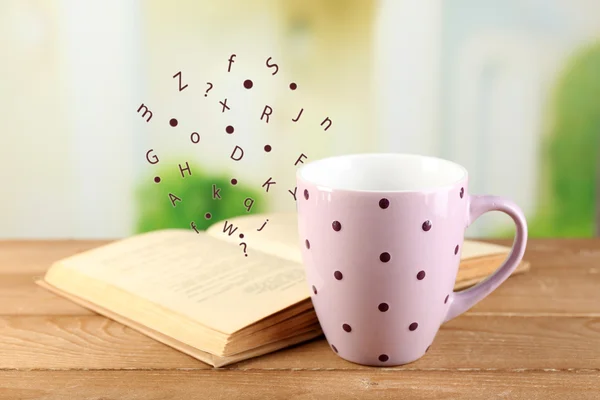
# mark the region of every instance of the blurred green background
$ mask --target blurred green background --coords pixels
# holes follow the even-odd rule
[[[540,197],[540,209],[530,223],[531,235],[535,237],[589,237],[600,233],[600,200],[597,196],[600,191],[600,96],[600,43],[582,48],[567,61],[567,65],[561,72],[553,89],[551,105],[548,117],[550,121],[549,135],[545,141],[543,149],[544,170],[548,172],[549,190]]]
[[[257,190],[246,186],[240,183],[231,184],[231,179],[223,174],[217,175],[202,170],[198,165],[188,164],[192,173],[184,172],[183,176],[177,167],[163,166],[156,171],[161,180],[158,185],[149,179],[137,187],[137,206],[139,213],[136,223],[135,232],[139,233],[168,228],[182,228],[191,229],[190,223],[194,222],[198,230],[204,230],[216,222],[232,217],[263,212],[265,208],[265,197]],[[218,189],[218,196],[212,197],[213,185]],[[180,199],[186,199],[180,201],[174,198],[172,203],[168,194],[172,194]],[[208,212],[211,218],[205,217]],[[243,206],[245,201],[248,207]]]
[[[0,0],[0,110],[0,176],[6,195],[0,197],[0,238],[114,238],[166,227],[190,228],[192,220],[202,230],[218,220],[251,213],[296,210],[292,195],[299,154],[306,155],[305,162],[339,154],[366,152],[403,152],[439,156],[463,164],[470,172],[469,193],[507,196],[521,206],[528,219],[531,237],[588,237],[600,235],[600,99],[600,2],[584,0],[458,0],[436,1],[388,0],[222,0],[126,1]],[[512,221],[502,214],[490,213],[476,221],[466,232],[470,237],[500,237],[513,235]],[[229,157],[236,145],[244,149],[244,159],[236,162]],[[143,102],[153,113],[149,122],[136,111]],[[266,104],[274,109],[269,124],[259,118]],[[144,155],[151,148],[161,161],[149,164]],[[178,165],[188,162],[193,174],[181,176]],[[212,184],[221,188],[221,200],[212,200]],[[247,196],[256,201],[249,213],[242,203]],[[267,193],[262,185],[269,177],[277,182]],[[326,132],[320,124],[327,117],[334,122]],[[255,82],[251,91],[242,86],[246,78]],[[168,192],[182,199],[173,208]],[[230,109],[224,112],[219,102],[226,99]],[[202,139],[195,144],[189,138],[195,132]],[[179,91],[178,71],[186,88]],[[227,125],[235,126],[234,134],[224,132]],[[230,72],[227,59],[236,54]],[[277,63],[277,73],[265,63]],[[292,122],[302,108],[302,120]],[[172,117],[180,122],[170,127]]]

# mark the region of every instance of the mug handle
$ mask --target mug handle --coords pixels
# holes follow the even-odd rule
[[[457,292],[453,292],[449,298],[450,303],[448,312],[444,322],[446,322],[456,317],[465,312],[486,297],[508,278],[522,260],[525,251],[527,240],[527,223],[522,211],[515,203],[507,199],[496,196],[478,196],[474,195],[469,197],[469,203],[467,227],[483,214],[490,211],[500,211],[505,213],[511,217],[516,226],[516,233],[511,251],[507,258],[503,263],[494,273],[484,280],[473,287]]]

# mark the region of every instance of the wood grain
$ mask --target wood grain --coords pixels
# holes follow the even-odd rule
[[[600,239],[578,240],[530,240],[526,256],[532,265],[531,270],[524,274],[511,277],[492,294],[470,310],[467,314],[496,315],[549,315],[600,316]],[[107,242],[101,241],[90,241],[81,243],[76,241],[57,242],[14,242],[17,249],[11,250],[7,243],[0,241],[0,249],[9,251],[11,257],[0,251],[0,315],[89,315],[93,313],[38,287],[33,283],[36,276],[41,276],[51,262],[73,253],[83,251]],[[40,243],[41,248],[48,251],[45,262],[43,252],[38,250],[35,243]],[[20,260],[12,257],[24,256],[24,268],[19,267]],[[491,242],[507,245],[509,242],[496,240]]]
[[[489,296],[470,310],[468,314],[513,315],[547,315],[600,316],[600,239],[549,240],[529,240],[525,258],[531,261],[533,267],[527,273],[510,278]]]
[[[369,371],[239,371],[224,370],[217,372],[204,370],[188,371],[0,371],[0,399],[13,400],[113,399],[128,400],[176,400],[197,398],[210,399],[258,399],[262,400],[353,399],[473,400],[490,399],[563,400],[567,399],[588,400],[597,400],[600,387],[600,371],[593,371],[560,373],[536,371],[531,372],[511,371],[403,371],[374,369]]]
[[[442,326],[429,351],[419,360],[410,364],[393,368],[402,370],[459,369],[495,369],[510,370],[531,369],[535,370],[544,369],[566,370],[571,369],[600,369],[600,318],[544,317],[533,318],[521,317],[492,317],[462,316]],[[230,368],[247,369],[278,368],[283,369],[362,369],[369,368],[346,362],[331,351],[325,340],[320,339],[284,352],[272,353],[259,358],[251,359],[230,366]]]
[[[559,370],[592,369],[600,367],[600,318],[579,317],[575,318],[540,317],[536,318],[514,317],[487,317],[465,316],[451,321],[443,326],[427,354],[415,363],[395,368],[408,370],[453,369],[543,369],[547,368]],[[55,317],[0,317],[0,369],[128,369],[132,368],[153,369],[185,368],[206,369],[211,367],[122,325],[99,316]],[[354,370],[371,369],[341,359],[332,352],[323,338],[287,350],[273,353],[229,366],[224,369],[264,369],[309,370],[319,369]]]
[[[66,257],[109,243],[110,241],[104,240],[0,240],[0,273],[5,274],[20,274],[43,275],[52,263]]]
[[[530,240],[525,257],[532,263],[531,272],[511,278],[496,291],[469,312],[443,325],[428,354],[412,364],[393,368],[372,368],[349,363],[336,356],[322,338],[288,349],[219,369],[215,369],[117,323],[94,314],[35,285],[33,279],[43,274],[53,261],[103,244],[107,241],[0,241],[0,399],[185,399],[189,398],[310,399],[315,398],[338,399],[491,399],[598,399],[600,391],[600,239],[578,240],[545,239]],[[511,241],[491,241],[507,245]]]
[[[14,275],[10,274],[8,275],[0,273],[0,315],[94,315],[94,313],[63,298],[55,295],[47,290],[35,284],[33,275],[26,275],[22,274]]]
[[[71,316],[67,317],[55,316],[31,316],[29,317],[0,317],[0,369],[120,369],[143,368],[188,368],[207,369],[211,367],[123,325],[100,316]]]

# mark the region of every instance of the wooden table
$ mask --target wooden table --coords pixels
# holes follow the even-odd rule
[[[105,243],[97,241],[0,241],[0,399],[182,399],[307,399],[312,398],[401,399],[600,399],[600,239],[584,240],[530,240],[526,257],[532,264],[532,270],[524,275],[512,277],[493,294],[470,311],[443,326],[429,352],[415,363],[395,368],[370,368],[349,363],[336,356],[322,339],[220,369],[215,369],[132,330],[60,298],[35,285],[34,278],[42,275],[53,260]]]

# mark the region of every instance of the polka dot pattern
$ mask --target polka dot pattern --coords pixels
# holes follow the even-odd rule
[[[368,267],[379,252],[379,262],[388,264],[377,269],[377,279],[386,280],[389,272],[403,271],[404,283],[399,288],[403,289],[409,285],[420,285],[416,292],[409,289],[408,293],[423,293],[423,288],[427,288],[429,282],[447,278],[447,270],[430,269],[429,265],[436,265],[444,260],[454,260],[448,251],[437,251],[439,237],[446,237],[455,242],[454,255],[459,255],[461,238],[447,221],[452,215],[443,215],[439,210],[429,211],[426,205],[414,205],[411,198],[406,203],[403,197],[400,202],[392,193],[386,197],[369,197],[365,202],[347,203],[355,207],[362,207],[348,210],[342,209],[340,214],[335,207],[347,207],[346,201],[338,203],[336,197],[322,198],[310,185],[312,194],[308,189],[301,190],[305,200],[309,200],[311,194],[317,197],[312,201],[305,203],[309,210],[320,208],[322,200],[327,202],[325,211],[321,209],[318,221],[314,220],[314,226],[304,234],[311,237],[311,241],[305,238],[305,247],[309,251],[316,241],[317,245],[316,251],[319,257],[325,257],[319,253],[332,243],[339,245],[360,246],[360,236],[354,236],[360,233],[361,228],[365,228],[365,234],[374,235],[373,239],[382,244],[382,248],[368,256],[371,260],[364,265],[355,265],[355,254],[360,256],[359,250],[345,248],[346,257],[340,257],[338,263],[336,253],[329,270],[325,262],[325,278],[331,280],[331,273],[336,282],[333,290],[322,290],[311,284],[314,296],[321,292],[315,301],[328,302],[331,296],[335,297],[340,290],[347,296],[347,285],[361,281],[363,272],[358,268]],[[332,339],[342,350],[342,357],[350,359],[358,357],[348,345],[355,340],[362,340],[362,335],[371,335],[371,329],[388,329],[390,325],[401,330],[400,334],[401,340],[421,340],[421,336],[428,336],[433,328],[428,320],[423,320],[424,316],[419,314],[413,316],[418,322],[399,318],[397,311],[408,307],[407,300],[411,305],[413,300],[403,295],[396,300],[390,296],[389,291],[394,288],[385,283],[376,282],[372,292],[375,302],[368,306],[370,314],[381,313],[377,320],[382,326],[366,327],[352,317],[354,310],[349,307],[331,311],[339,314],[335,318],[344,318],[332,327],[335,333],[328,333],[328,338]],[[395,360],[404,358],[406,352],[403,347],[398,351],[395,347],[374,348],[369,351],[370,364],[376,356],[380,363],[389,362],[391,353]],[[405,220],[399,221],[402,230],[410,241],[410,235],[415,235],[415,243],[410,242],[399,246],[395,243],[396,231],[388,226],[397,221],[388,220],[389,212],[397,213]],[[465,196],[465,188],[460,186],[457,198],[456,187],[451,191],[449,200],[445,192],[444,200],[448,201],[451,207],[461,207],[465,204],[461,201]],[[434,221],[437,228],[433,233],[420,237],[421,232],[431,232]],[[362,212],[374,214],[367,215],[356,217],[356,213]],[[444,305],[448,304],[450,293],[444,297]],[[329,344],[333,351],[339,353],[338,349],[335,345]],[[447,307],[437,303],[438,310],[442,308],[447,311]],[[324,271],[316,265],[319,276]],[[430,350],[432,343],[425,348],[425,354]],[[381,226],[359,226],[370,223]],[[335,234],[341,230],[344,224],[344,234]],[[394,201],[394,210],[384,211],[390,208]],[[406,260],[418,260],[415,264]],[[429,268],[427,272],[417,268]],[[415,351],[423,351],[421,345]],[[341,322],[346,319],[353,324]],[[451,242],[445,245],[452,249]],[[343,283],[344,274],[349,274]],[[332,223],[329,231],[327,223]],[[353,244],[345,244],[348,239]],[[439,292],[433,296],[444,295]],[[388,312],[392,307],[395,311]],[[419,257],[428,254],[432,256]],[[401,346],[412,346],[408,344]]]
[[[428,231],[432,228],[432,224],[429,220],[425,220],[427,221],[423,222],[422,227],[423,231]]]
[[[380,257],[380,261],[386,263],[390,261],[391,259],[391,255],[387,252],[383,252],[385,253],[381,253],[379,259]]]

